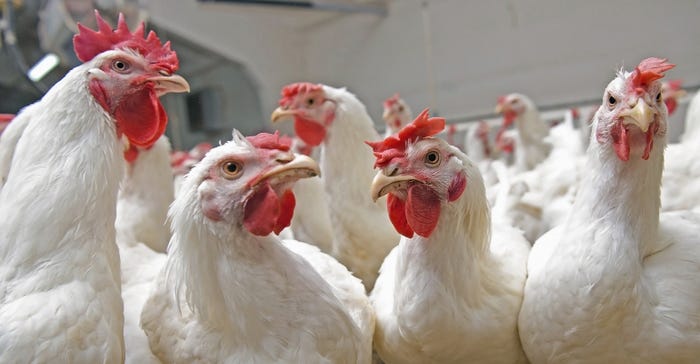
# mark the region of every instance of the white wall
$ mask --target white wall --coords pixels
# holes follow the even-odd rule
[[[549,104],[601,97],[603,88],[620,66],[633,67],[643,58],[652,55],[666,57],[679,66],[669,73],[670,78],[683,78],[686,85],[700,85],[700,0],[660,1],[619,0],[597,1],[522,0],[518,1],[412,0],[389,0],[388,17],[366,14],[340,14],[303,10],[283,10],[267,7],[232,5],[203,5],[193,0],[149,0],[151,17],[160,25],[245,64],[259,83],[264,114],[274,109],[281,87],[286,83],[303,80],[346,86],[364,101],[378,122],[382,100],[398,90],[417,111],[429,105],[446,117],[465,116],[492,112],[497,96],[514,91],[526,93],[538,104]],[[432,67],[427,67],[426,44],[432,48]],[[426,43],[426,23],[430,38]]]
[[[389,16],[384,19],[368,16],[353,15],[308,31],[306,73],[318,80],[346,86],[368,103],[368,107],[376,118],[380,115],[380,100],[399,90],[416,111],[432,103],[431,77],[426,64],[423,13],[427,14],[429,26],[432,66],[430,70],[435,80],[435,109],[445,117],[490,113],[499,95],[515,91],[526,93],[538,104],[549,104],[602,97],[602,90],[620,66],[633,67],[643,58],[654,55],[668,58],[678,66],[668,74],[672,78],[683,78],[686,85],[700,85],[700,1],[591,1],[523,0],[519,1],[397,0],[390,3]]]

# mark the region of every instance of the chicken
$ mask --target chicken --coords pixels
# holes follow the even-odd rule
[[[666,105],[668,112],[669,116],[673,115],[677,109],[678,103],[687,93],[682,88],[682,80],[671,80],[669,81],[662,82],[662,97]]]
[[[171,146],[167,136],[163,136],[150,148],[133,148],[126,154],[128,163],[117,200],[116,239],[119,250],[121,268],[122,298],[124,302],[124,322],[125,364],[161,363],[151,352],[147,337],[139,324],[141,311],[152,285],[165,262],[165,252],[170,236],[170,228],[166,220],[168,208],[174,197],[172,173],[170,162]]]
[[[445,121],[441,118],[428,118],[427,108],[416,119],[397,134],[380,142],[370,143],[377,159],[375,166],[381,169],[373,181],[371,192],[374,198],[388,194],[388,209],[393,225],[403,236],[398,246],[392,250],[381,267],[381,272],[370,298],[377,316],[375,347],[380,357],[387,363],[525,363],[526,359],[520,344],[516,325],[526,276],[526,262],[530,245],[519,230],[496,223],[492,229],[485,189],[478,167],[457,148],[438,138],[430,137],[444,129]]]
[[[413,119],[411,110],[407,103],[402,99],[398,93],[396,93],[391,97],[386,99],[383,103],[383,112],[382,116],[386,125],[385,134],[385,138],[397,132],[406,125],[410,123]]]
[[[286,86],[282,91],[280,105],[271,116],[273,122],[288,117],[293,117],[296,135],[311,146],[321,145],[320,167],[328,205],[328,212],[333,230],[332,254],[363,282],[369,292],[373,286],[380,266],[384,258],[399,241],[399,236],[390,224],[384,204],[373,202],[366,190],[373,178],[372,155],[363,142],[380,139],[363,104],[350,92],[321,84],[297,83]]]
[[[500,137],[505,129],[514,124],[517,131],[517,143],[514,148],[515,157],[515,171],[520,172],[531,170],[548,156],[552,146],[545,142],[545,138],[549,132],[549,128],[540,117],[537,109],[535,105],[529,98],[524,95],[515,93],[500,97],[497,104],[496,111],[503,114],[504,118],[502,127],[498,134],[501,142]],[[513,148],[513,146],[506,143],[506,148],[501,145],[501,149]]]
[[[683,134],[680,143],[670,144],[666,151],[665,166],[662,178],[661,198],[663,211],[669,211],[691,209],[700,207],[700,162],[697,157],[700,153],[700,93],[696,93],[688,106]]]
[[[519,317],[520,335],[525,352],[532,363],[697,363],[700,353],[700,216],[688,211],[659,214],[660,201],[659,194],[666,142],[667,111],[660,94],[660,78],[673,66],[661,58],[644,59],[632,72],[621,71],[606,87],[601,105],[594,117],[585,178],[582,182],[573,207],[565,223],[542,236],[535,244],[528,261],[528,276],[523,303]]]
[[[298,201],[302,201],[302,203],[296,206],[290,227],[293,237],[298,240],[317,246],[325,253],[332,254],[333,231],[329,215],[328,208],[327,198],[325,194],[323,184],[320,178],[306,178],[296,182],[293,188],[293,191]],[[302,154],[312,157],[316,149],[309,146],[297,137],[294,137],[292,143],[292,152]]]
[[[295,201],[291,188],[295,180],[318,174],[318,165],[310,157],[291,154],[290,143],[276,135],[263,133],[247,139],[234,131],[233,140],[212,150],[187,175],[181,193],[172,205],[169,214],[173,228],[167,263],[143,309],[141,323],[148,336],[152,351],[165,363],[211,362],[260,363],[276,362],[317,363],[325,362],[368,363],[371,358],[371,340],[374,327],[374,314],[361,282],[339,263],[313,246],[295,241],[281,241],[275,234],[288,225],[292,217]]]
[[[115,31],[97,14],[99,33],[79,25],[80,33],[74,37],[74,48],[79,59],[83,62],[52,87],[41,100],[21,111],[6,132],[18,121],[22,131],[7,151],[13,151],[4,186],[0,194],[0,305],[0,363],[30,362],[119,363],[124,360],[122,301],[120,295],[120,269],[114,227],[118,188],[124,169],[123,140],[138,147],[149,147],[162,135],[168,118],[157,97],[166,93],[187,91],[190,87],[183,78],[172,73],[179,67],[177,57],[168,44],[162,45],[153,31],[144,39],[143,23],[131,34],[121,14]]]
[[[117,240],[129,244],[137,242],[145,244],[155,251],[164,253],[170,238],[169,229],[166,223],[167,210],[174,197],[173,174],[170,164],[170,142],[166,136],[162,136],[152,147],[147,149],[133,148],[127,153],[127,163],[126,175],[120,189],[118,197],[116,221]]]

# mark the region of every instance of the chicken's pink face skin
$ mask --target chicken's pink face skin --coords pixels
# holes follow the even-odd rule
[[[372,188],[372,194],[375,199],[388,193],[387,204],[390,219],[398,232],[407,237],[413,237],[414,233],[424,237],[429,237],[436,227],[440,216],[442,204],[454,202],[461,197],[467,185],[467,180],[462,162],[454,155],[454,149],[443,140],[432,137],[418,140],[414,143],[409,144],[403,154],[398,154],[387,163],[376,176]]]
[[[150,147],[164,133],[167,122],[167,116],[158,96],[171,92],[184,92],[189,91],[189,85],[182,77],[171,74],[168,69],[149,64],[147,60],[135,52],[120,50],[106,51],[93,59],[96,67],[89,69],[88,84],[89,91],[102,108],[115,119],[118,133],[126,136],[132,145],[139,147]]]
[[[202,174],[198,191],[203,216],[212,222],[238,226],[240,225],[254,235],[263,236],[273,233],[278,233],[291,223],[295,205],[295,199],[291,189],[298,179],[318,175],[318,165],[308,157],[292,153],[287,146],[281,149],[256,147],[253,143],[239,136],[232,141],[209,152],[202,162],[202,166],[196,166],[191,173]]]
[[[613,148],[618,158],[622,161],[639,158],[647,159],[654,146],[654,142],[665,135],[667,128],[667,110],[661,92],[661,81],[653,81],[645,89],[635,88],[630,88],[627,77],[616,77],[606,88],[603,98],[603,102],[594,117],[597,142],[603,145],[608,145]]]
[[[294,119],[295,134],[300,138],[308,145],[314,147],[320,145],[326,138],[329,126],[333,123],[336,113],[336,103],[332,100],[327,98],[322,86],[318,84],[302,83],[296,83],[284,87],[282,91],[282,97],[279,102],[280,106],[274,111],[271,117],[272,121],[275,122],[290,117]]]

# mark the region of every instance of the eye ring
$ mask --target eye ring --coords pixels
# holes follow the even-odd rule
[[[614,96],[610,95],[608,95],[608,100],[607,98],[608,106],[611,107],[611,108],[615,106],[617,102],[617,100]]]
[[[115,59],[112,63],[111,68],[115,71],[121,73],[126,73],[130,70],[131,66],[130,66],[129,62],[126,61],[122,59]]]
[[[424,159],[424,163],[429,167],[437,167],[440,163],[441,159],[440,154],[437,150],[429,150],[425,155]]]
[[[240,176],[243,170],[242,164],[236,161],[229,160],[221,163],[221,170],[225,178],[230,179],[234,179]]]

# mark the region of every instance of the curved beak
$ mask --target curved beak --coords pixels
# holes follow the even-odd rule
[[[320,170],[317,162],[310,157],[300,154],[290,154],[294,158],[277,158],[277,162],[282,163],[268,170],[259,176],[251,185],[254,186],[263,181],[266,180],[274,182],[295,181],[299,179],[320,176]]]
[[[383,171],[379,171],[374,178],[370,188],[370,191],[373,201],[377,200],[381,197],[393,191],[407,187],[410,181],[415,181],[416,179],[409,175],[386,176]]]
[[[277,107],[272,113],[271,116],[271,120],[273,123],[281,120],[282,119],[286,119],[291,118],[295,116],[297,112],[295,110],[291,109],[285,109],[281,107]]]
[[[504,108],[502,103],[498,103],[495,108],[494,111],[496,114],[500,114],[502,113]]]
[[[623,121],[623,125],[633,124],[640,128],[645,133],[648,131],[649,127],[654,120],[655,114],[656,116],[656,111],[647,105],[645,101],[640,99],[632,109],[621,112],[620,116],[624,117]]]
[[[390,109],[385,109],[383,112],[382,117],[384,120],[388,119],[391,114],[391,113]]]
[[[159,97],[168,93],[175,93],[188,92],[190,91],[190,87],[187,81],[183,77],[176,74],[170,75],[161,75],[148,78],[148,81],[155,82],[155,89],[156,93]]]

